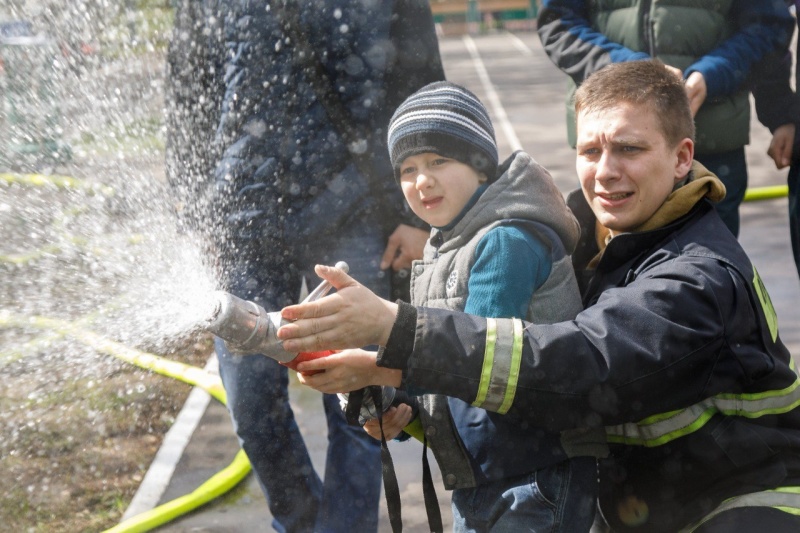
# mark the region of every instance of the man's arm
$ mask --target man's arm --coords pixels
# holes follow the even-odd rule
[[[708,98],[731,94],[741,88],[754,65],[768,54],[787,46],[793,32],[794,20],[783,0],[767,0],[759,2],[748,0],[737,0],[733,8],[738,28],[737,32],[688,68],[683,75],[688,78],[692,72],[699,72],[705,79]]]
[[[708,270],[725,268],[711,258],[695,258],[678,262],[669,261],[625,287],[606,290],[595,304],[570,321],[549,325],[528,324],[516,319],[489,319],[462,313],[392,304],[379,299],[339,270],[318,266],[317,273],[334,284],[338,293],[312,303],[286,307],[282,317],[294,321],[277,332],[288,351],[306,351],[376,344],[384,346],[377,365],[402,371],[402,383],[409,394],[434,393],[455,397],[493,411],[507,413],[551,430],[635,422],[652,415],[682,408],[722,391],[707,388],[712,371],[724,377],[715,384],[746,383],[762,362],[758,357],[748,362],[720,356],[731,335],[748,335],[749,331],[732,332],[725,328],[759,327],[748,297],[742,294],[744,283],[734,272],[708,277]]]
[[[589,75],[610,63],[647,59],[649,54],[638,52],[610,40],[604,35],[591,27],[585,5],[585,0],[544,0],[538,19],[538,33],[545,51],[552,62],[579,84]]]
[[[551,325],[529,325],[517,320],[490,319],[418,307],[412,352],[404,357],[394,346],[408,343],[408,328],[394,331],[379,364],[404,369],[404,385],[410,394],[429,392],[458,397],[469,403],[481,403],[484,408],[498,410],[492,406],[506,405],[508,413],[553,430],[638,421],[650,415],[685,407],[716,391],[705,390],[712,370],[726,373],[726,382],[737,381],[744,369],[719,358],[730,313],[753,313],[746,302],[736,298],[731,279],[715,282],[704,275],[702,269],[685,263],[675,272],[665,272],[637,281],[624,288],[607,290],[596,304],[579,314],[575,320]],[[730,295],[727,301],[721,301],[718,295]]]
[[[796,124],[800,122],[800,100],[791,87],[792,53],[787,49],[780,52],[767,55],[759,64],[755,65],[750,77],[757,116],[760,122],[769,129],[773,136],[767,152],[775,163],[777,169],[781,169],[789,165],[791,161],[795,136]]]
[[[701,58],[683,73],[687,79],[694,71],[702,74],[706,82],[708,98],[729,94],[739,89],[754,64],[777,47],[785,46],[791,36],[794,20],[782,0],[755,2],[749,0],[738,0],[734,10],[740,30],[716,48]],[[538,19],[538,32],[546,53],[557,66],[579,84],[590,74],[610,63],[644,59],[649,58],[648,54],[634,51],[610,40],[604,35],[592,28],[589,22],[584,0],[545,0]]]

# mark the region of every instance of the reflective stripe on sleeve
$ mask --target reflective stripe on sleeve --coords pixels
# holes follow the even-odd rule
[[[750,507],[770,507],[781,511],[800,516],[800,487],[783,487],[760,492],[747,494],[731,498],[722,502],[719,506],[697,523],[680,531],[679,533],[690,533],[716,516],[726,511],[737,508]]]
[[[487,323],[486,345],[480,382],[476,398],[472,405],[503,414],[508,411],[514,400],[518,380],[522,354],[523,338],[522,322],[517,319],[496,319],[488,318]]]
[[[696,431],[703,427],[711,417],[717,414],[750,418],[786,413],[800,406],[800,383],[792,360],[791,366],[795,373],[795,380],[793,384],[783,389],[749,394],[721,394],[704,400],[685,409],[651,416],[637,423],[629,423],[606,427],[608,441],[614,443],[652,447],[659,446]]]

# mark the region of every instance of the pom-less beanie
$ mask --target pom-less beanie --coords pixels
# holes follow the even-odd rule
[[[430,152],[462,162],[485,174],[490,182],[496,179],[498,154],[493,127],[486,109],[475,95],[461,86],[448,82],[435,82],[425,86],[407,98],[397,109],[391,119],[388,131],[388,146],[395,177],[399,179],[399,169],[402,162],[408,157],[426,152]]]

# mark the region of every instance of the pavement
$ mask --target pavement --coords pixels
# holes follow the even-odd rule
[[[487,105],[495,125],[501,158],[522,147],[550,171],[563,193],[578,187],[574,170],[574,152],[566,145],[565,107],[566,82],[563,74],[547,59],[534,32],[499,32],[480,36],[441,38],[440,47],[448,79],[471,89]],[[791,256],[787,223],[788,202],[785,198],[746,204],[742,208],[742,228],[740,240],[759,270],[778,314],[780,333],[796,358],[800,356],[800,284]],[[188,493],[231,462],[239,448],[225,407],[213,400],[203,402],[201,394],[185,412],[196,414],[178,437],[185,445],[174,455],[175,461],[168,473],[151,476],[160,478],[163,489],[151,499],[160,504]],[[199,509],[158,529],[164,532],[249,532],[270,530],[271,517],[264,498],[251,474],[231,492]],[[427,531],[421,484],[421,446],[416,440],[405,443],[390,443],[403,499],[404,530],[411,533]],[[318,472],[324,472],[326,433],[319,394],[294,382],[289,389],[297,419]],[[747,150],[751,187],[785,184],[786,171],[777,171],[766,154],[770,133],[753,119],[751,144]],[[448,495],[437,481],[437,489],[446,531],[452,526]],[[380,532],[391,531],[382,499]],[[431,458],[435,478],[441,479]]]

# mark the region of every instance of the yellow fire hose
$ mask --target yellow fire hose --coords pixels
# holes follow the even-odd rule
[[[780,185],[776,186],[769,186],[754,188],[750,188],[746,190],[744,200],[745,202],[752,201],[756,201],[769,200],[788,196],[788,185]]]
[[[7,313],[0,313],[0,327],[33,327],[73,338],[101,353],[105,353],[129,363],[201,388],[222,403],[226,404],[226,394],[219,377],[199,368],[137,350],[103,337],[91,331],[65,321],[44,317],[20,317]],[[240,450],[230,464],[190,493],[133,517],[107,530],[107,533],[136,533],[148,531],[173,520],[215,499],[231,490],[250,472],[251,466],[244,452]]]
[[[0,181],[10,184],[17,184],[31,186],[47,186],[59,189],[70,189],[77,190],[93,194],[100,193],[107,196],[112,196],[114,192],[113,188],[105,185],[91,183],[68,176],[58,175],[24,174],[10,173],[0,173]]]

